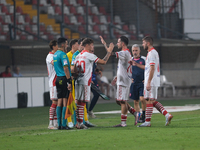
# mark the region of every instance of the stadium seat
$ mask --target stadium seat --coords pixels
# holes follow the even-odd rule
[[[32,30],[32,33],[37,34],[37,29],[38,31],[37,26],[38,25],[33,25],[31,26]]]
[[[32,31],[30,27],[30,25],[25,25],[24,30],[30,33],[32,33]]]
[[[55,6],[55,14],[57,15],[61,15],[62,14],[62,10],[61,10],[60,6]]]
[[[96,34],[95,30],[94,32],[93,29],[92,25],[88,25],[88,33],[94,35],[92,34]]]
[[[131,24],[130,26],[129,24],[129,28],[131,32],[132,33],[136,34],[136,28],[134,24]]]
[[[88,15],[92,16],[93,15],[94,15],[92,12],[90,7],[88,7]],[[86,14],[86,7],[84,9]]]
[[[96,15],[100,15],[99,11],[98,10],[97,6],[94,6],[90,9],[92,10],[92,14]]]
[[[12,14],[14,13],[14,6],[12,5],[10,5],[8,11],[9,9],[9,13]]]
[[[11,24],[12,23],[10,15],[5,15],[4,18],[4,22],[1,24]]]
[[[81,15],[85,15],[84,8],[82,6],[78,6],[77,9],[77,14]]]
[[[110,23],[111,23],[111,17],[109,16],[107,16],[107,22]]]
[[[107,14],[104,7],[99,7],[99,12],[106,16]]]
[[[33,16],[32,20],[32,24],[37,24],[37,16]]]
[[[85,5],[83,0],[77,0],[77,3],[82,6],[86,6]]]
[[[97,24],[103,24],[101,23],[100,22],[98,16],[94,15],[93,18],[93,22]]]
[[[77,20],[76,16],[71,16],[70,18],[70,22],[75,25],[79,25],[80,24]]]
[[[32,5],[37,5],[37,0],[32,0]]]
[[[114,23],[117,24],[123,24],[123,22],[121,20],[120,16],[114,16]]]
[[[94,25],[93,27],[93,31],[97,33],[97,34],[101,34],[101,30],[100,30],[98,25]]]
[[[78,25],[78,31],[79,31],[84,34],[86,34],[86,30],[85,30],[84,26],[80,25],[79,27]]]
[[[27,15],[25,15],[25,23],[28,24],[32,24],[32,22],[30,17],[27,13]]]
[[[41,35],[41,38],[48,40],[48,39],[47,35]]]
[[[71,14],[68,7],[66,6],[64,6],[64,14],[67,15],[71,15]]]
[[[103,34],[108,34],[108,26],[106,25],[100,25],[100,29]]]
[[[88,6],[94,6],[94,4],[92,4],[90,0],[87,0],[88,2]],[[84,1],[85,6],[86,4],[86,0],[85,0]]]
[[[53,6],[49,6],[47,9],[47,14],[51,15],[55,15],[55,12]]]
[[[40,24],[40,32],[44,33],[42,34],[47,34],[46,29],[44,24]]]
[[[79,6],[76,1],[77,0],[69,0],[70,5],[77,6]]]
[[[69,17],[65,15],[64,18],[64,23],[67,25],[72,25],[72,24],[69,19]]]
[[[88,16],[88,24],[92,25],[96,24],[92,21],[92,16]]]
[[[17,24],[25,24],[24,16],[22,15],[18,15],[17,18]]]
[[[70,13],[76,15],[78,15],[76,8],[73,6],[71,6],[70,9]]]
[[[8,34],[9,30],[9,29],[8,25],[3,25],[3,32],[7,34]]]
[[[22,8],[19,6],[17,6],[16,11],[16,13],[23,15],[24,14]]]
[[[40,0],[40,6],[47,6],[48,5],[46,0]]]
[[[100,18],[100,23],[103,24],[108,24],[106,17],[107,16],[101,15]]]
[[[59,6],[63,5],[62,4],[61,0],[55,0],[55,5]]]
[[[64,0],[64,4],[67,6],[72,6],[69,2],[69,0]]]
[[[20,35],[20,40],[27,40],[27,36],[25,35]]]
[[[1,8],[2,13],[3,13],[7,15],[11,15],[8,10],[8,9],[4,4]]]
[[[130,37],[131,40],[136,40],[137,39],[136,36],[132,35]]]
[[[174,84],[172,82],[168,82],[166,76],[164,75],[160,75],[160,87],[164,88],[163,89],[163,96],[166,97],[166,88],[167,88],[171,87],[173,92],[173,96],[175,96],[176,93]]]
[[[7,4],[6,0],[0,0],[0,4],[1,6],[6,5],[7,5]]]
[[[35,38],[31,35],[27,35],[27,40],[33,40]]]
[[[82,25],[86,24],[84,19],[83,16],[76,16],[79,18],[77,18],[79,23],[84,24]]]
[[[53,40],[54,38],[54,36],[50,34],[48,36],[48,40]]]
[[[5,24],[4,21],[4,17],[3,19],[2,15],[0,15],[0,24]]]
[[[0,41],[5,41],[6,40],[6,36],[5,35],[1,35],[0,33]]]

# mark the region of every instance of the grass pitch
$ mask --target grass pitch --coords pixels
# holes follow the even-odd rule
[[[130,114],[128,114],[127,127],[121,128],[113,128],[112,126],[120,123],[120,114],[107,114],[97,115],[97,119],[90,119],[91,122],[98,126],[87,130],[79,130],[75,129],[71,130],[51,130],[47,129],[48,123],[48,117],[49,107],[39,107],[37,108],[14,109],[0,110],[0,150],[20,150],[25,149],[58,150],[67,149],[71,150],[81,149],[90,150],[99,149],[118,150],[136,149],[169,150],[169,149],[176,150],[187,150],[199,149],[200,117],[200,110],[195,111],[171,113],[175,116],[174,117],[170,126],[165,126],[165,117],[160,114],[153,114],[152,116],[151,127],[147,127],[139,128],[134,125],[134,117]],[[199,99],[194,100],[173,100],[160,101],[165,106],[180,106],[188,104],[199,104]],[[119,110],[120,108],[116,103],[108,103],[106,104],[96,104],[94,111],[98,111]]]

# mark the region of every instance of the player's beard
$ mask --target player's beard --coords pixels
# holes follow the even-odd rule
[[[148,51],[148,46],[146,45],[145,44],[144,49]]]

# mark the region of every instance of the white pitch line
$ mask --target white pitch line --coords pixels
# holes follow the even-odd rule
[[[190,111],[198,110],[200,109],[200,105],[189,105],[185,106],[164,106],[168,112],[175,112]],[[109,111],[99,112],[94,112],[94,114],[114,114],[121,113],[121,110],[117,110],[113,111]],[[153,113],[161,113],[155,108],[153,108]]]

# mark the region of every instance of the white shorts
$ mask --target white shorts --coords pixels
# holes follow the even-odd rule
[[[117,95],[116,100],[119,101],[125,101],[129,100],[129,96],[130,92],[129,94],[130,90],[130,87],[123,86],[121,85],[117,85]]]
[[[75,100],[78,100],[88,102],[90,101],[90,94],[91,88],[90,90],[91,86],[83,85],[76,84],[75,87]]]
[[[157,98],[158,91],[158,87],[152,86],[150,91],[148,91],[146,90],[146,86],[144,86],[144,97],[145,99],[156,100]]]
[[[56,86],[52,86],[54,87],[50,87],[50,99],[53,100],[57,100],[58,98],[57,97],[57,93]]]

